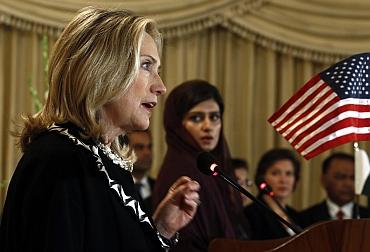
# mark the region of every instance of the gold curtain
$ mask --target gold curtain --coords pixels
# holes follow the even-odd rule
[[[370,4],[359,0],[283,0],[203,0],[193,1],[171,0],[111,1],[92,1],[0,0],[0,154],[0,181],[9,180],[20,157],[20,153],[10,132],[15,130],[22,114],[34,113],[33,100],[29,91],[29,82],[34,86],[42,99],[46,89],[43,72],[42,41],[44,35],[48,35],[49,39],[48,43],[51,47],[67,21],[74,16],[77,10],[88,5],[127,8],[142,14],[151,16],[157,20],[164,37],[164,48],[162,58],[162,76],[169,93],[173,87],[186,80],[196,78],[206,79],[217,86],[223,95],[226,106],[224,122],[225,132],[232,154],[247,159],[253,176],[257,161],[263,152],[273,147],[290,147],[282,137],[276,134],[272,127],[267,123],[267,118],[312,76],[331,64],[353,53],[367,51],[370,43],[370,24],[368,20]],[[322,199],[324,194],[319,181],[322,161],[329,153],[329,151],[309,161],[302,160],[302,176],[298,187],[290,203],[299,210]],[[151,126],[153,133],[155,155],[152,175],[156,176],[166,149],[162,118],[165,96],[160,101],[153,116]],[[351,143],[336,149],[352,153]],[[0,196],[0,205],[3,203],[6,189],[3,185]],[[361,147],[370,150],[370,144],[361,143]]]

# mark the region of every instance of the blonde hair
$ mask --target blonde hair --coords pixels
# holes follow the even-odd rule
[[[162,39],[153,20],[137,15],[125,10],[109,10],[92,7],[88,7],[81,10],[77,16],[66,26],[54,47],[49,66],[49,92],[46,103],[41,111],[35,115],[26,117],[24,127],[20,137],[20,143],[23,151],[41,131],[45,131],[47,127],[53,123],[60,123],[71,122],[84,130],[84,136],[95,139],[102,139],[102,128],[100,118],[100,112],[103,105],[117,98],[131,86],[139,70],[140,60],[140,47],[144,34],[148,33],[154,40],[160,54],[162,46]],[[113,143],[113,149],[122,153],[127,153],[127,146],[119,146],[117,138]]]

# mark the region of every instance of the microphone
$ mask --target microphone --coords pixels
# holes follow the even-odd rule
[[[257,178],[257,182],[259,191],[264,195],[266,195],[271,198],[282,212],[284,212],[289,219],[290,223],[295,226],[296,226],[296,228],[301,230],[301,228],[294,223],[294,222],[289,216],[286,210],[276,198],[271,186],[265,181],[260,177],[261,178]]]
[[[275,196],[273,191],[272,190],[271,186],[264,181],[258,183],[258,187],[259,191],[263,194],[265,194],[269,196],[274,199],[276,198],[273,196]]]
[[[249,198],[259,206],[264,209],[292,230],[297,234],[301,232],[301,228],[298,227],[290,223],[277,214],[249,192],[242,187],[236,182],[225,174],[223,172],[217,163],[216,159],[213,155],[208,152],[203,152],[198,155],[197,160],[197,166],[200,171],[206,175],[217,177],[220,177],[237,190]]]

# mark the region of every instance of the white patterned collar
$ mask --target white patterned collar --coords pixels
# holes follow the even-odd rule
[[[105,145],[99,142],[98,141],[97,145],[100,150],[115,164],[119,165],[122,168],[132,173],[133,167],[133,165],[131,161],[125,160],[114,152],[111,149],[108,145]]]

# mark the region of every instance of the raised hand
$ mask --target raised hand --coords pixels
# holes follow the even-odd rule
[[[169,239],[180,229],[188,224],[194,216],[198,207],[200,203],[198,191],[199,191],[200,187],[199,183],[185,176],[182,176],[172,185],[168,192],[166,196],[161,202],[158,206],[153,216],[153,219],[157,229],[160,233],[160,234]]]

